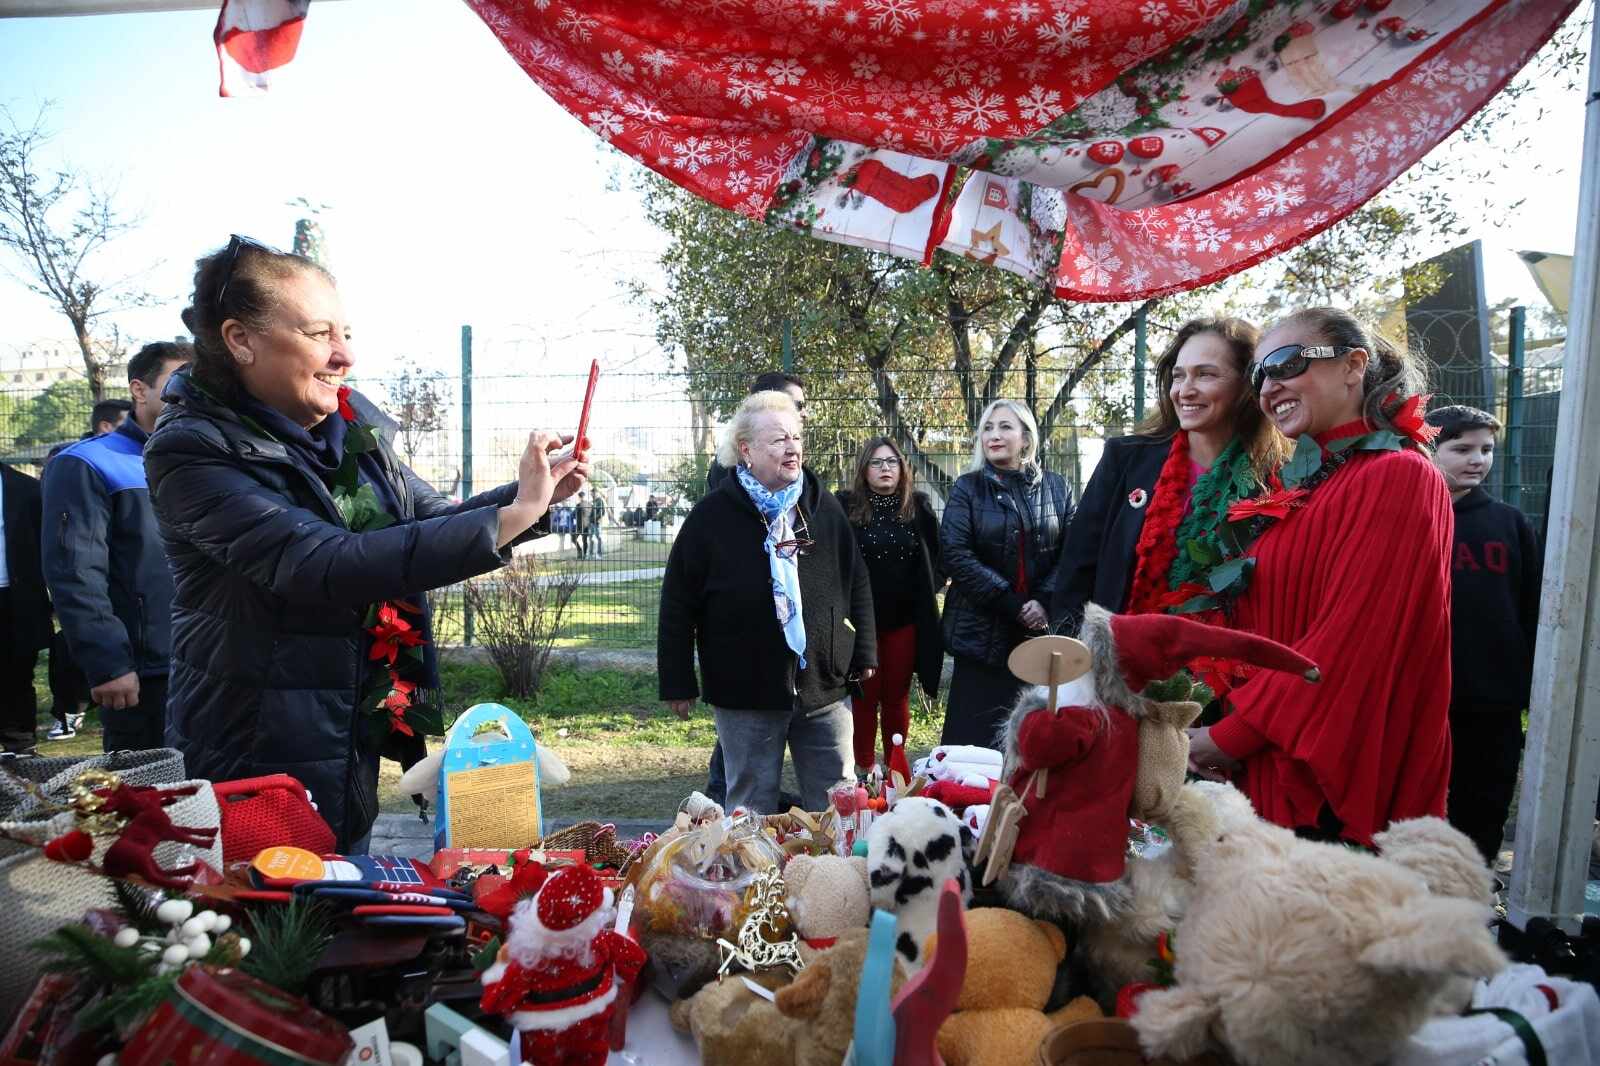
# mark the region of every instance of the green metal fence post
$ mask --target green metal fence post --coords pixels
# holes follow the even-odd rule
[[[781,323],[781,368],[784,373],[792,373],[794,364],[792,320],[786,316]]]
[[[1526,307],[1516,305],[1510,312],[1508,355],[1509,359],[1506,393],[1506,422],[1505,461],[1502,474],[1504,488],[1502,498],[1513,507],[1520,507],[1523,481],[1521,460],[1522,440],[1523,375],[1525,360]]]
[[[1147,310],[1142,306],[1136,314],[1135,325],[1135,346],[1133,370],[1134,382],[1134,404],[1136,415],[1136,421],[1142,420],[1145,414],[1146,366],[1148,343],[1147,320]]]
[[[460,492],[463,500],[470,498],[473,493],[473,423],[472,378],[472,327],[464,324],[461,328],[461,360],[460,385],[462,420],[462,456]],[[463,644],[470,647],[474,642],[474,621],[471,603],[462,592]]]

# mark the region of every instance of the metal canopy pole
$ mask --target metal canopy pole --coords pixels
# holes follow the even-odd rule
[[[1569,932],[1576,932],[1583,912],[1597,791],[1600,783],[1600,555],[1600,347],[1600,132],[1600,20],[1596,20],[1592,39],[1571,304],[1556,441],[1543,586],[1524,773],[1518,816],[1508,918],[1520,928],[1536,917],[1551,918]]]

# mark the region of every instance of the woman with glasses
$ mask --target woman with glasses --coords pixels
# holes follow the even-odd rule
[[[844,701],[851,678],[870,679],[877,665],[871,588],[854,536],[838,501],[804,471],[800,416],[792,399],[784,392],[764,391],[749,395],[738,408],[719,448],[718,460],[733,472],[694,506],[673,543],[662,586],[658,632],[659,695],[680,718],[687,719],[698,697],[711,705],[727,773],[727,805],[770,814],[778,809],[785,748],[791,753],[806,810],[823,811],[830,787],[849,776],[853,719]]]
[[[1422,418],[1421,374],[1409,354],[1339,309],[1319,308],[1293,314],[1264,333],[1251,372],[1261,409],[1280,431],[1298,442],[1295,459],[1283,467],[1284,488],[1244,509],[1246,552],[1255,562],[1233,612],[1235,627],[1288,644],[1320,666],[1320,684],[1263,672],[1235,687],[1225,701],[1227,715],[1213,727],[1191,731],[1191,761],[1204,772],[1235,777],[1262,817],[1316,838],[1370,845],[1373,834],[1396,820],[1444,813],[1450,763],[1450,555],[1454,517],[1444,480],[1424,453],[1431,436]]]
[[[998,735],[1022,686],[1006,667],[1009,654],[1022,640],[1046,632],[1061,542],[1073,512],[1072,493],[1060,475],[1042,470],[1037,460],[1038,432],[1033,416],[1023,404],[998,399],[983,410],[974,439],[971,469],[956,480],[946,503],[940,534],[942,559],[951,580],[942,621],[946,647],[955,661],[941,743],[999,747]]]
[[[859,455],[852,487],[838,495],[853,528],[870,578],[875,617],[878,670],[853,699],[855,763],[859,774],[874,766],[877,737],[882,736],[883,765],[887,766],[894,734],[907,735],[910,723],[909,696],[914,675],[930,699],[937,697],[944,654],[936,596],[946,581],[940,563],[938,522],[926,494],[913,490],[912,475],[898,446],[886,435],[868,440]]]
[[[1241,318],[1193,318],[1181,326],[1155,365],[1157,410],[1132,435],[1109,440],[1072,519],[1063,547],[1051,619],[1066,633],[1077,632],[1086,603],[1093,602],[1115,613],[1163,612],[1179,604],[1185,587],[1197,581],[1201,569],[1195,552],[1216,551],[1229,506],[1258,492],[1286,458],[1286,441],[1258,407],[1247,376],[1260,331]]]
[[[150,491],[175,583],[167,741],[182,750],[190,774],[216,781],[287,772],[310,789],[342,852],[362,852],[378,811],[377,781],[380,753],[408,765],[424,755],[424,733],[440,732],[437,667],[424,592],[496,569],[545,516],[551,503],[575,493],[588,471],[585,463],[548,456],[567,439],[546,432],[531,433],[516,482],[453,505],[398,460],[390,444],[395,424],[344,382],[356,363],[349,324],[331,274],[314,262],[235,236],[226,249],[198,260],[193,298],[182,319],[195,336],[196,362],[173,375],[163,394],[166,409],[143,454]]]

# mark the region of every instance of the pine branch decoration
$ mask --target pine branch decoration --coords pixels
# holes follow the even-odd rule
[[[128,948],[119,947],[111,939],[100,936],[80,923],[63,927],[33,943],[32,948],[48,957],[41,969],[47,972],[79,975],[92,984],[120,986],[142,982],[152,974],[159,957],[142,951],[136,946]]]
[[[302,994],[323,952],[333,937],[333,927],[326,909],[319,903],[297,896],[284,906],[259,909],[250,915],[252,949],[239,967],[250,975],[292,994]]]
[[[161,895],[119,878],[110,878],[111,884],[115,897],[115,908],[128,924],[144,935],[164,936],[169,926],[157,917],[157,909],[163,901]]]

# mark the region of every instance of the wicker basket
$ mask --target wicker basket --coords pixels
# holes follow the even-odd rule
[[[615,868],[620,876],[625,876],[634,856],[617,840],[615,827],[594,821],[581,822],[548,835],[541,840],[539,847],[545,851],[559,850],[582,851],[590,866]]]

